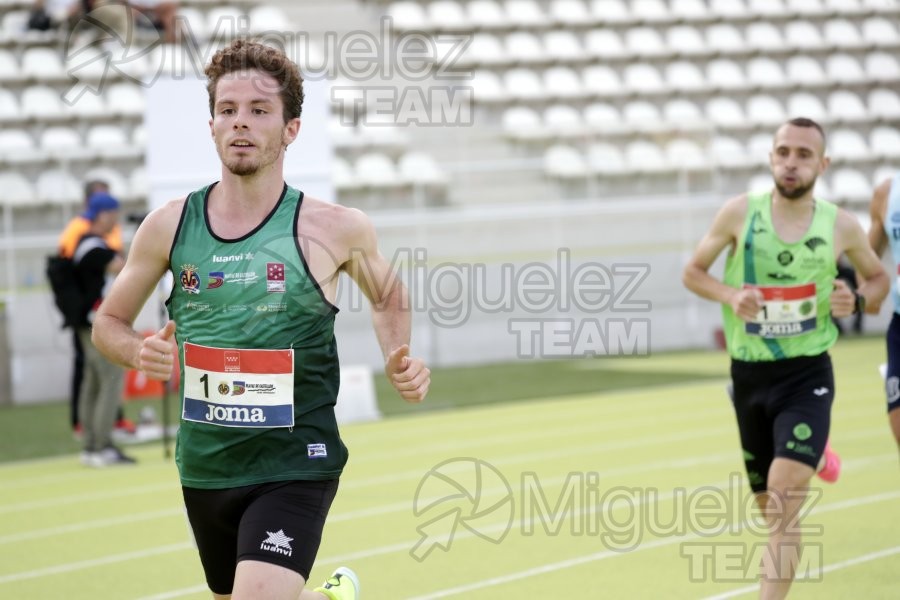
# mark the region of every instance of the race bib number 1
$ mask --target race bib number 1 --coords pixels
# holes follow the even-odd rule
[[[743,287],[759,289],[763,295],[763,306],[755,320],[745,324],[746,334],[767,338],[793,337],[815,330],[817,322],[817,310],[816,287],[814,283],[794,286],[753,286],[747,285]]]
[[[294,427],[294,350],[223,349],[184,343],[184,392],[182,416],[184,420],[228,427]]]

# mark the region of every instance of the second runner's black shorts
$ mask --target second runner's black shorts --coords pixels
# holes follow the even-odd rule
[[[734,404],[749,482],[754,493],[766,490],[769,469],[774,458],[779,457],[798,461],[816,469],[828,439],[831,408],[835,393],[833,369],[829,355],[825,353],[817,356],[801,357],[765,362],[749,362],[732,360],[731,373],[734,389]]]

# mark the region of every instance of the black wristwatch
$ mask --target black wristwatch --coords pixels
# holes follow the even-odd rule
[[[865,296],[854,290],[855,301],[854,314],[862,314],[865,312],[866,304],[866,300]]]

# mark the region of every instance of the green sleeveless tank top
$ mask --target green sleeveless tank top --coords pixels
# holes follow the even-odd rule
[[[831,318],[829,299],[837,272],[834,242],[834,235],[837,206],[820,200],[815,200],[815,211],[811,226],[799,242],[788,244],[779,238],[772,223],[771,192],[749,195],[743,232],[736,245],[735,252],[726,259],[724,282],[732,287],[759,286],[765,298],[764,306],[754,322],[746,323],[735,315],[730,305],[722,304],[725,337],[729,354],[736,359],[746,361],[769,361],[802,356],[815,356],[828,350],[837,338],[838,332]]]
[[[176,457],[182,484],[187,487],[218,489],[282,480],[321,480],[338,478],[349,455],[339,436],[334,413],[340,378],[334,323],[337,308],[327,301],[309,271],[297,239],[297,220],[304,194],[286,185],[274,210],[252,231],[239,239],[225,240],[210,230],[206,208],[212,184],[187,196],[169,258],[175,284],[167,303],[170,318],[175,321],[181,371],[180,391],[182,418],[177,438]]]

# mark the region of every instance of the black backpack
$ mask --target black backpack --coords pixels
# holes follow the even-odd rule
[[[88,309],[87,300],[80,284],[74,261],[70,258],[65,258],[57,255],[47,256],[46,269],[46,274],[50,284],[55,304],[64,317],[63,327],[74,327],[84,324]]]

